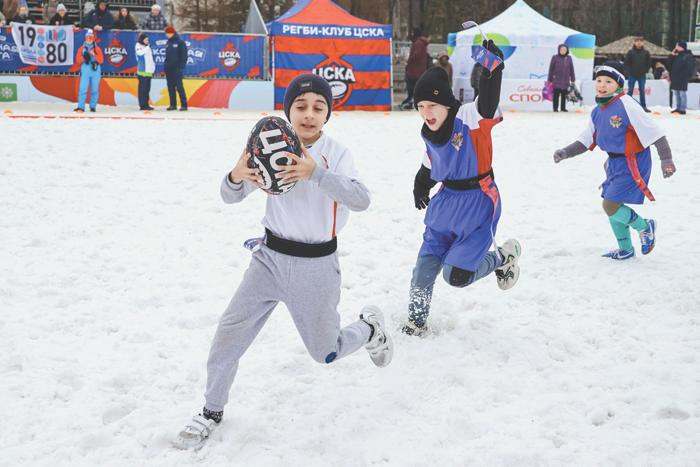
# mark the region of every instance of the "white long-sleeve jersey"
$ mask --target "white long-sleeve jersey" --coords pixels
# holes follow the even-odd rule
[[[317,164],[309,180],[299,180],[291,191],[280,195],[268,195],[265,215],[262,221],[263,226],[281,238],[302,243],[315,244],[327,242],[333,239],[347,222],[350,210],[358,212],[368,209],[371,199],[370,192],[360,179],[350,151],[332,138],[323,133],[319,139],[306,149]],[[230,204],[239,202],[259,188],[247,180],[237,185],[231,182],[228,173],[221,184],[221,196],[225,203]]]

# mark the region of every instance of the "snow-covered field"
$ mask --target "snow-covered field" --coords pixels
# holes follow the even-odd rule
[[[232,207],[218,197],[221,179],[237,160],[249,131],[261,113],[194,109],[184,115],[155,111],[152,116],[193,120],[63,119],[9,119],[1,113],[6,107],[18,115],[72,115],[73,105],[14,104],[0,108],[0,464],[10,466],[358,466],[697,466],[700,462],[700,299],[696,284],[700,213],[700,111],[673,117],[665,107],[654,117],[667,133],[679,173],[664,181],[655,151],[650,187],[658,201],[638,208],[639,214],[658,220],[658,244],[650,255],[619,263],[599,256],[617,245],[598,197],[605,156],[600,150],[554,165],[552,151],[575,140],[590,114],[508,113],[494,131],[494,166],[504,205],[497,239],[516,237],[523,247],[521,280],[511,291],[499,291],[493,275],[463,290],[437,283],[430,320],[433,332],[422,340],[397,332],[406,315],[409,280],[421,240],[423,213],[413,208],[412,183],[422,158],[417,112],[343,113],[332,117],[325,130],[352,149],[357,166],[374,195],[369,211],[353,214],[339,238],[343,284],[340,312],[344,325],[354,321],[364,304],[380,305],[392,323],[396,348],[393,363],[386,369],[375,368],[364,349],[330,366],[317,365],[308,355],[282,303],[243,359],[223,423],[200,452],[176,450],[170,441],[203,404],[206,359],[217,322],[250,261],[242,241],[260,234],[265,195],[261,192]],[[97,117],[140,116],[134,108],[98,107]]]

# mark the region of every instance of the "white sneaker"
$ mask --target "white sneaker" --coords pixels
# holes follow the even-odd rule
[[[375,306],[366,306],[361,312],[360,319],[365,322],[372,328],[372,332],[370,340],[365,346],[373,362],[379,367],[385,367],[391,362],[393,355],[393,341],[386,329],[384,317],[380,309]]]
[[[173,442],[176,448],[185,449],[193,448],[196,450],[201,449],[209,437],[213,429],[220,425],[213,420],[208,419],[200,415],[195,415],[190,423],[182,430]]]
[[[517,240],[513,239],[508,239],[499,250],[500,253],[503,257],[503,262],[501,266],[495,270],[498,287],[503,290],[506,290],[514,286],[518,280],[520,272],[520,267],[518,266],[518,262],[521,255],[521,246]]]

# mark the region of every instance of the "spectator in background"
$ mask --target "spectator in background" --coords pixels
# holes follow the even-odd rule
[[[78,50],[76,57],[76,64],[81,65],[79,91],[78,107],[74,110],[82,114],[85,110],[85,106],[89,88],[90,91],[90,112],[96,112],[96,108],[99,98],[99,86],[101,78],[101,65],[104,61],[104,56],[101,48],[94,43],[96,36],[92,30],[88,30],[85,35],[84,44]]]
[[[59,4],[57,8],[57,12],[51,19],[49,23],[54,26],[62,26],[74,24],[67,14],[67,9],[63,4]]]
[[[149,104],[149,97],[151,86],[151,82],[152,76],[155,71],[155,65],[152,52],[149,43],[149,39],[145,33],[141,33],[135,46],[135,50],[137,58],[138,95],[140,110],[155,110]]]
[[[428,44],[428,40],[423,35],[421,28],[417,27],[413,29],[412,43],[406,67],[406,77],[408,96],[399,106],[399,110],[409,109],[413,107],[413,94],[416,83],[426,70],[426,64],[428,52],[427,48]]]
[[[58,0],[50,0],[42,5],[42,9],[43,7],[42,16],[43,24],[47,25],[52,24],[50,20],[57,14]]]
[[[624,63],[624,67],[627,74],[629,86],[628,87],[628,94],[633,97],[633,93],[636,83],[638,83],[639,91],[639,100],[646,113],[652,112],[646,107],[645,94],[646,73],[651,68],[652,64],[650,53],[643,47],[644,43],[643,37],[636,37],[634,45],[631,50],[627,53]]]
[[[94,8],[95,10],[95,4],[90,1],[87,1],[83,6],[83,17],[87,16]]]
[[[567,112],[566,105],[566,98],[568,94],[569,85],[575,83],[575,74],[572,57],[569,54],[569,47],[565,44],[559,44],[558,54],[554,55],[551,60],[549,69],[548,80],[552,84],[553,92],[553,111],[558,112],[558,104],[560,99],[560,108],[562,112]]]
[[[137,28],[135,21],[136,21],[135,17],[132,15],[127,7],[122,7],[118,13],[114,16],[115,22],[115,29],[122,30],[136,30]]]
[[[154,4],[151,9],[151,13],[147,17],[142,25],[142,29],[153,31],[164,31],[169,24],[161,12],[161,8],[159,4]]]
[[[107,4],[106,0],[98,0],[98,4],[97,8],[89,12],[83,19],[83,28],[93,29],[95,31],[110,30],[114,28],[114,18],[107,10]]]
[[[474,90],[474,102],[478,96],[479,92],[479,83],[482,71],[484,67],[481,63],[475,62],[471,75],[470,82],[471,80],[471,85]]]
[[[19,0],[13,0],[0,0],[0,11],[4,16],[6,22],[11,22],[14,17],[16,16],[19,11]]]
[[[676,108],[671,112],[686,115],[688,82],[694,77],[697,70],[697,63],[694,59],[691,52],[688,50],[686,41],[681,40],[666,61],[670,71],[671,83],[671,87],[675,98]]]
[[[449,64],[449,54],[445,51],[441,51],[437,56],[437,61],[434,65],[444,68],[448,74],[450,87],[452,87],[453,68],[450,62]]]
[[[6,25],[6,20],[3,14],[2,13],[2,8],[0,8],[0,27],[5,27]]]
[[[18,14],[13,18],[13,22],[30,24],[34,24],[36,22],[34,18],[30,15],[26,6],[20,6]]]
[[[170,25],[165,28],[165,33],[168,38],[164,64],[167,84],[170,100],[170,105],[166,110],[177,110],[176,90],[179,95],[181,103],[181,111],[186,111],[188,108],[186,95],[183,84],[183,79],[184,69],[187,63],[188,55],[187,47],[184,41],[180,37],[173,26]]]

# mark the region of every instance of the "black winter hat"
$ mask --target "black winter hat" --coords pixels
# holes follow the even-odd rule
[[[309,92],[313,92],[322,95],[325,99],[328,105],[328,112],[326,122],[330,119],[333,103],[333,98],[330,86],[326,80],[320,76],[312,73],[307,73],[295,77],[289,84],[285,92],[284,101],[284,111],[288,120],[290,120],[290,109],[295,99],[300,95]]]
[[[138,43],[145,45],[145,40],[148,36],[144,33],[141,33],[138,38]]]
[[[624,87],[625,81],[625,71],[624,66],[622,63],[614,61],[607,61],[598,69],[596,73],[596,77],[601,76],[606,76],[611,78],[617,82],[619,87]]]
[[[450,107],[454,104],[455,98],[449,83],[449,76],[443,67],[434,67],[428,69],[416,83],[414,91],[414,102],[417,104],[422,101],[429,101]]]

